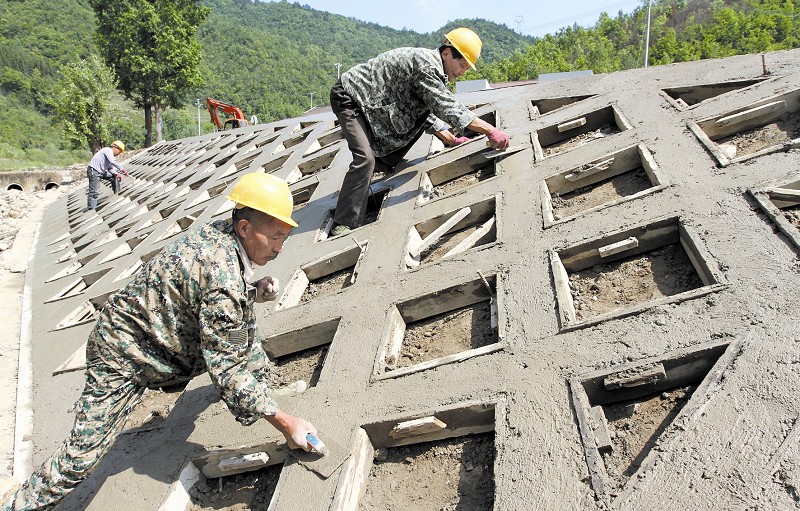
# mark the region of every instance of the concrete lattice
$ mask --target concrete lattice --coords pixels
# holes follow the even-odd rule
[[[256,273],[275,275],[287,286],[275,304],[257,307],[268,352],[275,358],[325,346],[315,383],[301,396],[279,397],[280,406],[315,423],[323,435],[353,448],[353,455],[326,480],[287,459],[269,509],[359,509],[373,458],[396,446],[478,433],[494,433],[494,509],[790,509],[798,504],[798,389],[798,213],[800,182],[797,123],[800,51],[790,51],[747,56],[642,69],[578,79],[463,94],[461,100],[527,148],[489,160],[483,138],[443,151],[424,136],[397,173],[374,181],[373,221],[344,237],[328,239],[331,214],[350,156],[330,113],[162,143],[126,162],[132,176],[119,197],[107,195],[96,212],[84,213],[85,195],[76,192],[49,208],[41,225],[27,282],[29,292],[33,411],[17,474],[42,461],[66,435],[73,421],[69,409],[82,387],[82,348],[98,308],[152,256],[193,226],[230,214],[229,185],[244,173],[268,171],[291,182],[299,224],[279,258]],[[229,465],[263,467],[266,451],[274,462],[286,460],[277,433],[264,423],[246,429],[232,419],[204,376],[181,391],[167,419],[123,434],[94,474],[59,509],[186,509],[183,491],[200,471],[212,477]],[[621,480],[608,465],[627,434],[612,416],[622,404],[662,396],[689,386],[684,406],[661,425]],[[492,338],[439,357],[402,365],[404,338],[419,324],[456,310],[482,307],[470,324],[473,331],[489,321]],[[773,125],[785,138],[737,158],[745,144]],[[348,280],[337,291],[303,300],[310,285],[341,274]],[[421,502],[437,488],[420,489]]]

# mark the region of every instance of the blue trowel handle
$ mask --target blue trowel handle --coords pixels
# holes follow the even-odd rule
[[[328,452],[328,448],[318,437],[311,433],[306,434],[306,440],[313,450],[322,456],[325,456]]]

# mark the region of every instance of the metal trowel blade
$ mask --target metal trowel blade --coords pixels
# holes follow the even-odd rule
[[[289,454],[296,459],[301,465],[326,479],[336,472],[349,457],[351,455],[351,451],[328,436],[322,435],[322,438],[318,438],[308,439],[313,448],[317,444],[319,451],[313,450],[309,452],[298,449],[290,449]]]

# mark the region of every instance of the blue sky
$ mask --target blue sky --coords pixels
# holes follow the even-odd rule
[[[482,18],[502,24],[525,35],[538,36],[557,32],[560,28],[576,23],[583,26],[592,26],[604,11],[615,17],[619,11],[630,13],[638,6],[645,4],[647,0],[528,0],[514,1],[492,0],[295,0],[302,5],[307,5],[315,9],[342,15],[398,29],[406,28],[421,33],[428,33],[438,29],[450,20],[462,18]]]

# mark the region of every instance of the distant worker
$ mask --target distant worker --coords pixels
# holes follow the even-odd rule
[[[50,509],[90,475],[121,429],[146,390],[187,383],[192,377],[207,372],[225,404],[239,422],[248,426],[263,418],[284,435],[290,448],[312,449],[305,436],[310,433],[316,435],[316,428],[309,422],[279,409],[267,384],[269,362],[257,334],[254,303],[276,299],[278,280],[268,276],[252,284],[253,265],[262,266],[279,254],[292,228],[297,226],[290,216],[293,208],[292,197],[286,182],[267,173],[251,173],[240,178],[227,197],[237,204],[230,219],[211,222],[192,231],[148,261],[129,284],[109,297],[89,337],[86,351],[87,365],[84,390],[74,408],[77,417],[69,438],[43,463],[5,504],[5,511]]]
[[[466,129],[486,135],[493,148],[504,149],[509,146],[509,136],[478,117],[457,99],[447,86],[448,82],[462,76],[470,66],[473,70],[482,48],[482,41],[471,29],[457,28],[447,33],[441,46],[436,50],[420,48],[400,48],[388,51],[349,69],[333,87],[330,95],[331,107],[339,122],[353,159],[343,181],[335,211],[331,236],[339,236],[363,224],[369,193],[370,181],[377,165],[383,170],[391,172],[425,131],[436,135],[449,145],[457,145],[470,140],[464,136],[455,136],[442,121],[446,121],[455,131],[463,134]]]
[[[87,168],[88,188],[88,198],[87,209],[94,210],[98,205],[99,189],[101,179],[110,181],[110,184],[114,193],[117,194],[121,191],[121,184],[122,174],[127,176],[128,172],[117,162],[116,157],[124,153],[124,143],[118,140],[112,143],[109,147],[104,147],[94,154]]]
[[[256,115],[254,113],[251,117],[250,122],[251,125],[257,125],[258,123],[258,119]]]

